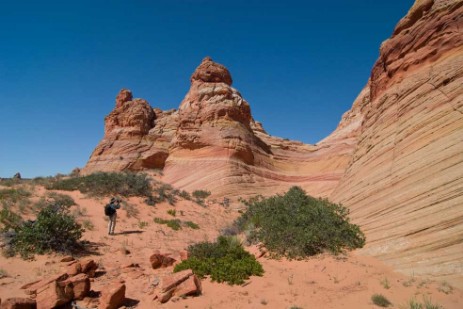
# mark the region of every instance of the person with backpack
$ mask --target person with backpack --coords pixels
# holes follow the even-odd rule
[[[109,217],[108,231],[108,235],[114,235],[114,231],[116,223],[117,215],[117,211],[120,207],[120,201],[114,197],[112,197],[110,201],[110,203],[105,206],[105,215]]]

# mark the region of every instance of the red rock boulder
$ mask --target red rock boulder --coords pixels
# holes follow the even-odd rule
[[[157,250],[155,253],[150,256],[150,263],[153,269],[164,268],[170,266],[172,266],[176,261],[175,259],[171,257],[169,253],[161,253]]]
[[[125,284],[119,283],[120,282],[111,284],[101,291],[101,295],[99,309],[114,309],[118,308],[124,304],[125,298],[125,294],[126,288]]]

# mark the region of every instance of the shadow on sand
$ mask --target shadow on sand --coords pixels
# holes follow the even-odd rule
[[[114,236],[119,235],[135,234],[140,234],[144,232],[145,231],[139,230],[133,230],[131,231],[126,231],[118,232],[113,234]]]

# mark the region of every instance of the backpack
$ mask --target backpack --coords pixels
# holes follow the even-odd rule
[[[114,215],[116,211],[112,205],[111,204],[107,204],[104,209],[105,214],[106,216],[110,216]]]

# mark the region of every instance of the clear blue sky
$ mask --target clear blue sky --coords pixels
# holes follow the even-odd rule
[[[262,122],[269,134],[315,144],[335,129],[342,114],[350,108],[354,99],[367,81],[381,42],[390,36],[395,25],[406,13],[414,1],[410,0],[372,1],[368,0],[332,1],[253,1],[150,0],[118,1],[27,1],[1,1],[0,20],[0,177],[10,177],[18,170],[25,177],[44,176],[70,172],[74,167],[82,167],[104,134],[104,117],[113,109],[115,95],[123,87],[131,89],[136,97],[144,98],[154,107],[165,109],[177,108],[189,88],[190,75],[203,58],[208,55],[229,69],[237,89],[250,104],[254,118]]]

